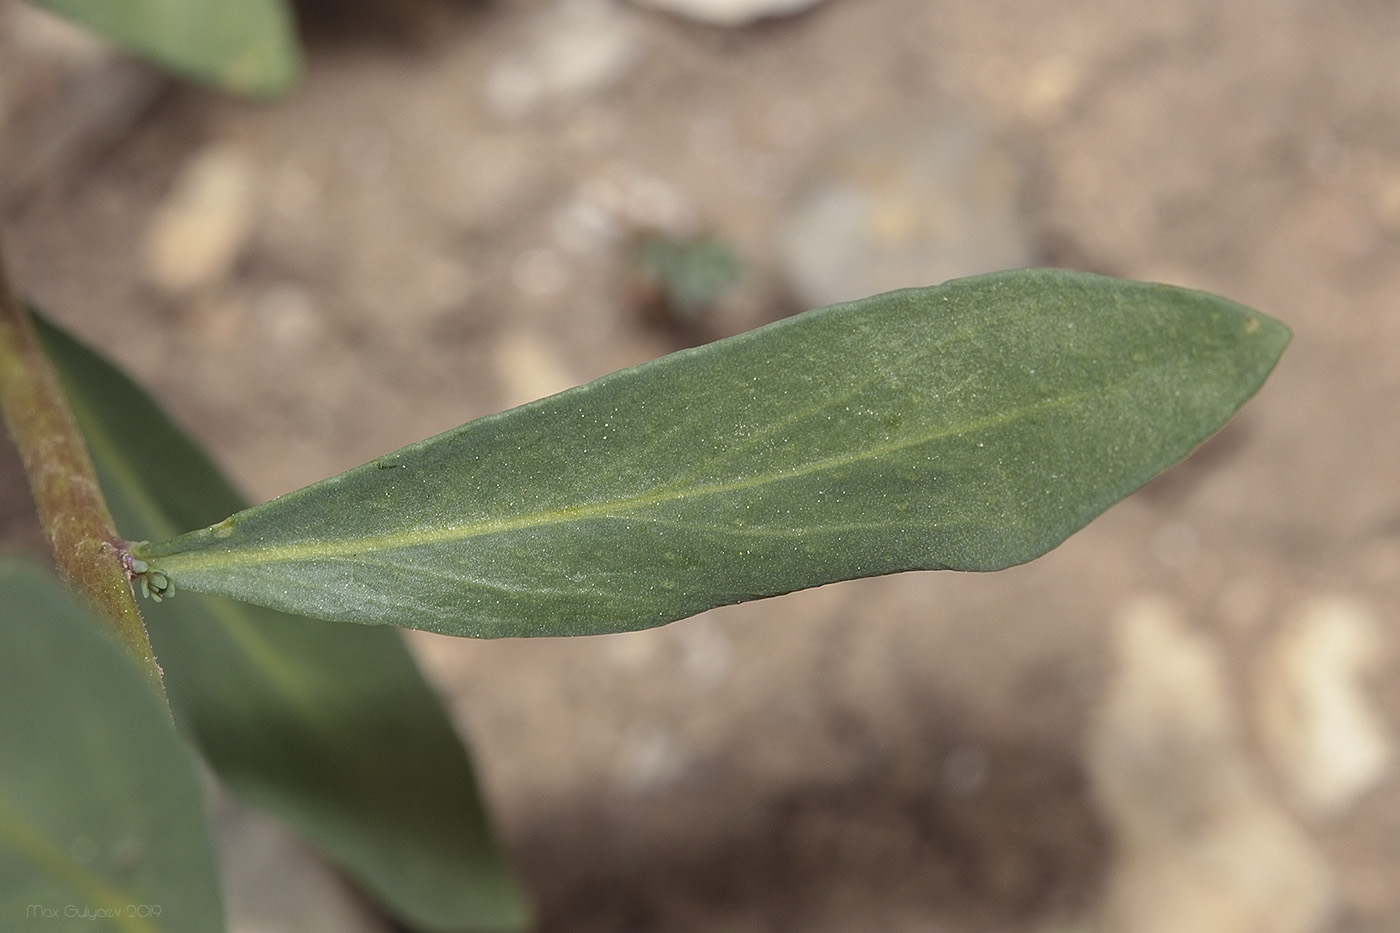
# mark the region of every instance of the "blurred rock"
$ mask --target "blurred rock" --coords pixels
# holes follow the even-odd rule
[[[1330,912],[1331,882],[1326,864],[1314,844],[1265,793],[1244,749],[1224,673],[1224,659],[1215,644],[1187,630],[1180,607],[1167,602],[1141,601],[1124,610],[1117,621],[1115,666],[1105,699],[1090,729],[1087,761],[1094,792],[1117,848],[1103,903],[1102,930],[1138,933],[1178,933],[1189,930],[1216,933],[1305,933],[1323,928]]]
[[[632,0],[637,4],[714,25],[727,26],[742,26],[760,19],[793,14],[814,6],[822,0]]]
[[[1065,118],[1071,105],[1086,81],[1085,64],[1071,56],[1060,54],[1054,54],[1031,67],[1027,75],[1020,108],[1027,118],[1037,122],[1047,124],[1057,122]]]
[[[725,682],[734,666],[734,649],[729,634],[710,615],[702,615],[691,620],[684,626],[674,626],[673,634],[681,648],[681,669],[689,685],[702,693],[707,693],[719,687]]]
[[[780,248],[784,268],[799,297],[814,307],[904,287],[934,285],[955,277],[1031,265],[1036,256],[1029,222],[1023,209],[1025,169],[1018,155],[967,118],[945,118],[930,124],[914,124],[856,135],[836,147],[836,154],[782,225]]]
[[[125,135],[156,99],[168,81],[155,70],[126,58],[78,25],[27,3],[0,4],[0,163],[6,167],[0,179],[0,204],[13,205],[47,185],[58,185],[83,174],[87,163],[96,159]]]
[[[561,0],[541,13],[531,24],[529,37],[521,47],[497,61],[488,75],[486,89],[487,103],[499,116],[514,118],[523,116],[544,102],[580,97],[602,90],[622,77],[639,58],[639,36],[633,20],[611,0]]]
[[[281,359],[295,359],[306,355],[326,344],[328,329],[324,314],[313,295],[306,289],[293,283],[278,283],[264,290],[257,298],[253,307],[254,326],[261,339],[260,343]]]
[[[635,793],[654,793],[662,790],[682,775],[688,764],[685,750],[669,731],[657,726],[640,724],[633,727],[624,738],[617,763],[618,775]]]
[[[1380,645],[1374,621],[1366,606],[1349,598],[1313,600],[1279,637],[1261,663],[1258,685],[1258,713],[1261,733],[1274,764],[1287,783],[1298,804],[1319,817],[1335,816],[1380,781],[1390,761],[1392,748],[1384,726],[1364,694],[1361,677],[1379,661]]]
[[[556,240],[564,248],[579,254],[598,250],[638,231],[649,230],[667,235],[681,237],[693,235],[698,220],[696,207],[674,183],[625,163],[615,162],[582,181],[567,201],[556,210],[553,222]]]
[[[503,407],[513,407],[564,391],[579,382],[558,355],[531,333],[520,331],[503,336],[494,349],[493,360],[502,395]]]
[[[145,246],[146,279],[167,293],[179,295],[205,288],[228,277],[254,229],[254,171],[250,159],[240,150],[227,144],[215,144],[194,155],[183,168],[149,225]]]
[[[70,19],[31,4],[9,2],[0,5],[0,24],[4,30],[4,44],[13,46],[21,52],[40,51],[68,63],[99,60],[108,57],[111,51],[110,44],[94,33]],[[7,69],[6,79],[14,74]]]

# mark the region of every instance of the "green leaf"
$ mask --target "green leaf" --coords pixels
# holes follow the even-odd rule
[[[301,71],[301,58],[291,12],[285,0],[58,0],[33,0],[81,24],[119,46],[169,70],[241,95],[272,96],[288,90]]]
[[[0,559],[0,928],[15,930],[213,931],[222,930],[222,910],[201,787],[192,755],[178,737],[163,704],[127,654],[72,595],[36,567]]]
[[[527,929],[530,910],[502,857],[483,810],[470,762],[439,701],[418,671],[396,630],[351,628],[182,592],[176,599],[147,604],[147,622],[176,716],[229,789],[294,825],[389,910],[422,931]],[[244,504],[206,456],[165,415],[149,396],[104,359],[36,315],[36,326],[60,374],[88,442],[118,527],[128,534],[159,535],[210,520]]]
[[[1221,297],[1059,270],[991,274],[830,307],[608,376],[577,389],[460,427],[173,540],[136,549],[183,589],[206,591],[328,619],[398,625],[468,636],[576,635],[645,628],[718,606],[846,579],[916,569],[995,570],[1036,558],[1194,448],[1258,389],[1290,338],[1284,326]]]

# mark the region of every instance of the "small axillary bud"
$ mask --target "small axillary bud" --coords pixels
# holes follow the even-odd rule
[[[139,588],[143,596],[157,602],[173,595],[174,585],[166,573],[158,569],[152,569],[148,562],[134,557],[128,546],[122,545],[120,550],[122,563],[129,580]]]

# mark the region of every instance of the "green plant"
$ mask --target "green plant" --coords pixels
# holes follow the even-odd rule
[[[1192,450],[1261,386],[1289,339],[1283,325],[1224,299],[1185,290],[1062,271],[1010,271],[818,310],[603,378],[584,387],[468,424],[251,510],[150,397],[101,357],[14,300],[0,268],[0,399],[66,587],[29,561],[0,564],[0,922],[101,919],[112,930],[219,930],[219,898],[191,748],[232,791],[287,821],[411,930],[523,929],[529,922],[528,902],[500,856],[463,747],[394,629],[405,626],[465,636],[578,635],[658,626],[709,608],[850,578],[917,569],[994,570],[1036,558]],[[194,69],[205,75],[243,74],[214,55]],[[136,590],[164,597],[137,605]]]
[[[1058,270],[994,274],[823,309],[647,364],[429,439],[248,511],[201,453],[140,390],[92,351],[7,300],[0,335],[0,394],[64,572],[159,687],[128,578],[179,595],[148,606],[148,622],[176,718],[213,769],[237,792],[291,821],[390,909],[421,929],[515,928],[526,922],[521,897],[495,851],[465,757],[389,625],[482,637],[604,633],[659,625],[709,608],[849,578],[914,569],[994,570],[1035,558],[1184,455],[1228,418],[1263,382],[1289,338],[1283,325],[1227,301],[1195,292]],[[82,883],[50,857],[72,843],[36,810],[20,779],[65,799],[81,797],[90,770],[28,760],[0,772],[1,911],[124,890],[119,872]],[[82,612],[27,569],[5,569],[4,652],[20,651],[42,614],[75,620]],[[120,529],[165,541],[133,544],[107,530],[65,536],[64,528],[106,528],[80,465],[56,463],[59,440],[81,461],[81,443],[63,424],[69,403],[87,439]],[[98,652],[28,665],[86,679],[113,662]],[[60,700],[30,710],[28,726],[52,737],[69,711]],[[30,682],[7,677],[0,688],[10,721]],[[64,396],[38,394],[50,358],[61,376]],[[171,903],[141,889],[121,903]],[[207,921],[171,920],[179,929],[216,928]],[[303,616],[369,624],[338,627]]]

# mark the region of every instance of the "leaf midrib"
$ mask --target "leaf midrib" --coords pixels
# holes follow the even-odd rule
[[[1111,394],[1122,386],[1058,396],[984,418],[881,445],[813,461],[791,469],[688,489],[672,484],[645,494],[584,505],[564,507],[434,529],[419,528],[380,535],[330,541],[312,541],[232,550],[185,550],[149,558],[164,568],[184,571],[354,557],[364,552],[392,551],[451,543],[550,525],[599,518],[635,517],[627,514],[666,502],[738,492],[857,464],[866,460],[879,459],[937,441],[998,426],[1039,413],[1075,404],[1088,398]]]

